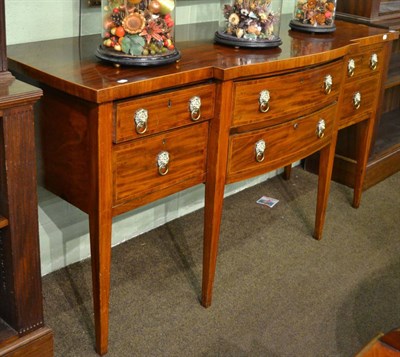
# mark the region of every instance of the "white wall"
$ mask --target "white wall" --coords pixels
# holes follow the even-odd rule
[[[90,252],[87,215],[39,186],[38,190],[39,198],[39,227],[42,273],[44,275],[70,264],[89,257]],[[80,31],[79,14],[79,0],[37,0],[33,1],[19,0],[5,0],[7,41],[9,45],[13,44],[74,36],[78,36]],[[201,208],[204,204],[204,185],[199,185],[123,215],[116,217],[113,221],[113,233],[112,244],[116,245],[188,213]],[[182,1],[178,0],[176,15],[176,24],[218,20],[220,6],[219,2],[213,1],[190,0]],[[100,32],[101,17],[99,8],[84,8],[82,12],[81,33],[86,34]],[[274,176],[277,172],[273,172],[238,184],[230,185],[225,190],[226,194],[232,194]],[[283,0],[283,12],[290,13],[293,5],[291,0]],[[41,183],[41,176],[37,179]]]

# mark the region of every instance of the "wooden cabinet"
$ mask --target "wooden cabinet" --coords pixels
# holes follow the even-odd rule
[[[397,36],[384,30],[364,27],[337,21],[335,34],[323,34],[317,38],[306,33],[286,31],[281,48],[256,51],[252,49],[238,49],[214,44],[213,39],[217,24],[192,24],[176,30],[201,34],[201,38],[177,43],[183,57],[178,63],[152,68],[125,67],[117,68],[96,59],[95,52],[98,45],[98,35],[47,41],[45,46],[29,43],[9,47],[9,65],[15,75],[40,85],[44,92],[40,122],[45,186],[51,191],[89,214],[96,349],[99,354],[106,354],[108,346],[108,310],[110,286],[111,240],[112,218],[129,210],[200,183],[205,185],[202,305],[207,307],[211,304],[225,187],[227,183],[245,179],[289,164],[316,151],[320,151],[320,165],[314,236],[321,239],[329,192],[335,146],[343,97],[347,55],[357,55],[357,62],[367,61],[359,51],[370,46],[385,46]],[[366,117],[353,115],[362,125],[357,146],[360,157],[358,169],[364,169],[368,140],[373,122]],[[368,69],[361,69],[360,82],[369,79]],[[378,87],[373,86],[361,95],[368,99]],[[356,178],[356,187],[362,186],[362,174]],[[359,112],[371,110],[366,103]],[[321,49],[321,38],[329,44]],[[283,19],[288,27],[291,15]],[[352,91],[352,83],[350,78],[348,91]],[[262,140],[266,143],[257,145]]]
[[[400,41],[396,40],[388,50],[390,55],[386,57],[386,62],[380,61],[379,64],[384,72],[385,81],[375,83],[381,83],[382,97],[378,98],[369,98],[370,102],[379,99],[379,106],[376,115],[376,123],[372,138],[370,152],[366,170],[366,175],[364,183],[364,190],[372,186],[394,173],[400,170]],[[337,8],[337,18],[352,22],[385,28],[391,30],[400,30],[400,0],[375,0],[371,1],[357,0],[338,1]],[[335,180],[352,187],[355,170],[356,149],[353,144],[357,137],[359,130],[355,127],[350,127],[338,135],[337,154],[333,175]],[[366,78],[364,83],[360,83],[365,90],[375,82]],[[369,49],[360,55],[365,55],[367,60]],[[347,111],[344,115],[352,114]]]
[[[0,356],[49,357],[53,355],[53,338],[52,331],[44,325],[43,316],[42,293],[40,266],[38,226],[38,213],[36,187],[36,170],[34,134],[33,105],[43,95],[40,89],[16,80],[8,70],[6,47],[4,0],[0,0]]]
[[[53,344],[52,331],[44,326],[43,315],[39,247],[36,184],[36,170],[33,115],[33,105],[40,97],[43,92],[39,89],[16,80],[12,80],[0,82],[0,356],[27,356],[34,357],[53,356]]]

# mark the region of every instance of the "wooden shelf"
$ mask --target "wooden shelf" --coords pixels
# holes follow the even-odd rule
[[[373,157],[389,150],[400,146],[400,123],[399,119],[400,117],[400,109],[398,109],[387,113],[383,114],[380,120],[373,151]]]
[[[393,53],[391,57],[386,83],[385,84],[385,89],[387,89],[400,85],[400,52],[398,53]]]

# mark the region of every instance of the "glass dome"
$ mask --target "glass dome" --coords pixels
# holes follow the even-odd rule
[[[281,11],[282,7],[282,0],[239,0],[227,1],[221,0],[221,18],[218,31],[215,34],[215,42],[223,44],[238,47],[275,47],[280,46],[282,42],[279,36]]]
[[[294,12],[293,17],[289,25],[293,30],[297,30],[309,32],[323,33],[335,31],[336,27],[334,23],[336,8],[336,0],[295,0]]]
[[[96,52],[96,56],[103,60],[122,65],[152,66],[165,64],[174,62],[180,58],[180,53],[175,47],[174,41],[175,15],[175,0],[102,0],[102,42],[99,46]]]

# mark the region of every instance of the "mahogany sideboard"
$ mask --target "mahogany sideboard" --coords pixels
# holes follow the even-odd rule
[[[214,44],[213,39],[216,24],[210,23],[177,27],[176,33],[195,34],[191,40],[177,40],[176,45],[182,54],[180,62],[154,68],[118,67],[98,61],[94,54],[100,40],[97,35],[8,46],[9,66],[14,75],[39,85],[44,91],[40,120],[44,166],[45,187],[89,214],[96,341],[96,352],[106,354],[108,346],[108,307],[109,303],[112,217],[197,184],[205,183],[205,203],[202,304],[210,307],[215,272],[225,184],[245,179],[290,164],[320,150],[320,167],[314,238],[321,239],[328,198],[337,133],[340,128],[358,123],[362,126],[359,139],[358,173],[355,184],[355,203],[359,201],[373,122],[378,88],[382,79],[387,46],[398,35],[384,30],[337,21],[336,33],[317,35],[288,31],[288,16],[281,25],[282,46],[271,49],[240,49]],[[348,63],[353,56],[356,64],[356,75],[349,74]],[[201,109],[193,105],[200,97]]]

